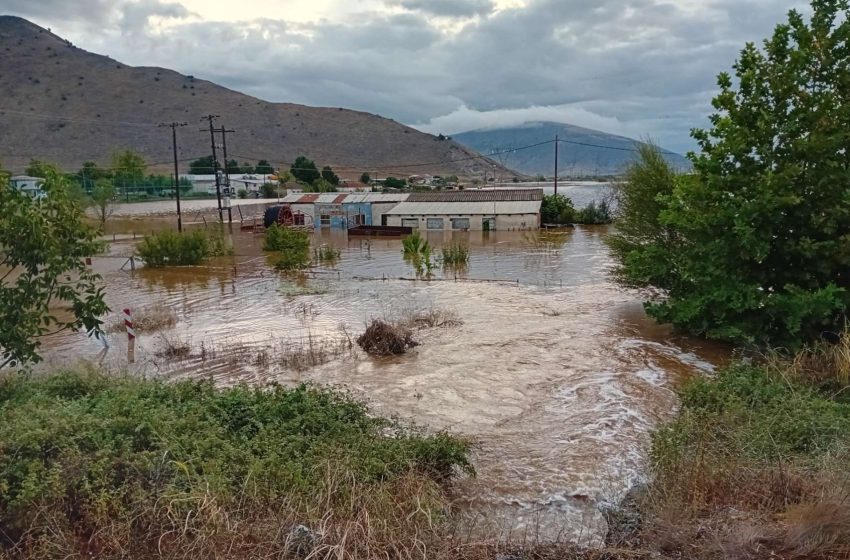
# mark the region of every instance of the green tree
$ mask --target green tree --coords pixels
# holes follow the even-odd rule
[[[672,229],[679,241],[672,255],[653,261],[648,255],[669,249],[651,241],[627,254],[621,265],[630,270],[635,262],[645,263],[634,275],[646,274],[652,286],[662,288],[663,297],[654,297],[647,307],[652,316],[698,334],[735,341],[793,347],[817,337],[821,329],[834,329],[845,320],[850,303],[850,136],[847,132],[850,125],[850,56],[846,46],[850,37],[850,11],[847,0],[814,0],[809,22],[794,10],[760,49],[747,43],[734,67],[735,79],[723,72],[718,79],[720,93],[714,98],[710,129],[693,131],[701,152],[693,156],[694,178],[677,180],[659,215],[659,225]]]
[[[210,155],[198,159],[191,162],[189,168],[189,173],[195,175],[210,175],[215,173],[213,157]]]
[[[269,175],[274,174],[274,170],[272,166],[268,161],[263,159],[258,162],[254,170],[255,173],[260,174],[264,174]]]
[[[371,182],[371,178],[369,173],[364,172],[360,177],[360,182],[364,184],[369,185]]]
[[[102,227],[113,212],[113,202],[116,196],[116,190],[111,180],[104,178],[99,178],[92,189],[91,198],[99,220]]]
[[[109,170],[98,167],[96,163],[92,161],[86,161],[83,165],[77,175],[79,183],[86,192],[91,192],[94,188],[96,182],[100,179],[108,178],[112,175]]]
[[[339,177],[335,174],[330,166],[324,166],[321,171],[321,175],[324,180],[333,185],[339,185],[340,181]]]
[[[235,159],[231,159],[226,162],[226,173],[233,175],[242,173],[241,167]]]
[[[576,211],[570,198],[560,194],[544,195],[541,207],[541,219],[544,224],[566,224],[573,223],[576,218]]]
[[[4,209],[0,223],[0,270],[4,271],[0,277],[0,367],[13,362],[23,363],[39,361],[40,338],[62,330],[83,328],[100,336],[102,323],[99,318],[109,310],[104,301],[101,278],[85,265],[84,258],[100,251],[96,230],[86,224],[81,206],[69,194],[68,180],[55,170],[48,167],[43,187],[48,193],[47,197],[36,200],[8,187],[8,183],[0,184],[0,208]]]
[[[321,174],[313,161],[303,156],[299,156],[291,166],[290,171],[291,175],[297,180],[307,184],[311,184],[320,178]]]
[[[251,174],[255,173],[255,168],[248,162],[243,162],[241,166],[240,167],[240,173],[245,174]]]
[[[117,187],[123,190],[125,194],[129,194],[129,188],[141,185],[144,181],[147,166],[142,156],[136,152],[130,150],[114,153],[112,160],[114,183]]]
[[[387,177],[383,183],[385,188],[392,189],[403,189],[407,187],[407,182],[405,179],[401,179],[393,177]]]

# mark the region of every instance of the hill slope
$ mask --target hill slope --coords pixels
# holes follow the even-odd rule
[[[31,158],[44,159],[75,170],[87,159],[107,165],[113,152],[127,148],[141,152],[147,161],[166,171],[172,156],[170,129],[155,127],[159,122],[184,121],[189,124],[177,132],[181,159],[196,158],[210,154],[210,134],[199,131],[205,124],[199,121],[206,114],[220,115],[219,123],[236,130],[227,137],[228,156],[240,161],[266,159],[280,166],[304,154],[322,165],[331,165],[343,176],[354,177],[365,171],[383,176],[435,173],[475,176],[492,169],[492,161],[474,158],[477,154],[455,142],[436,138],[377,115],[338,108],[320,108],[284,103],[271,103],[189,76],[162,68],[130,67],[107,57],[87,52],[25,19],[0,15],[0,163],[14,171],[22,171]],[[437,161],[434,165],[410,165]]]
[[[471,149],[487,154],[535,144],[554,139],[556,135],[565,142],[559,145],[559,176],[615,175],[622,173],[635,155],[634,148],[639,142],[632,139],[567,124],[548,122],[536,122],[523,125],[518,127],[476,130],[453,135],[453,139]],[[550,176],[554,175],[554,145],[550,144],[518,151],[501,156],[501,164],[525,174]],[[689,168],[689,162],[682,155],[669,153],[666,158],[675,168]]]

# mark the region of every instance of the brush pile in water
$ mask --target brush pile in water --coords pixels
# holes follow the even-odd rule
[[[373,320],[364,333],[359,336],[357,340],[358,345],[369,354],[380,356],[398,355],[404,353],[410,348],[414,347],[418,344],[413,338],[410,330],[402,326],[390,324],[380,320]]]

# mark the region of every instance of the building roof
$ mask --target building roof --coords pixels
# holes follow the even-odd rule
[[[391,215],[426,216],[447,216],[485,215],[524,214],[539,214],[542,201],[521,201],[459,202],[436,201],[432,202],[416,202],[408,199],[385,213]]]
[[[488,190],[480,189],[457,191],[443,191],[415,192],[411,193],[408,202],[478,202],[501,201],[543,201],[543,189],[513,189],[505,188]]]
[[[315,203],[324,204],[328,204],[378,202],[384,202],[388,203],[405,201],[410,196],[409,193],[352,193],[348,194],[342,193],[289,193],[280,202],[287,204],[311,204]]]

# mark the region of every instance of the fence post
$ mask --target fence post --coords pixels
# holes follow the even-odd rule
[[[124,322],[128,338],[128,363],[134,363],[135,359],[135,334],[133,326],[131,312],[129,308],[125,308],[123,311],[124,315]]]

